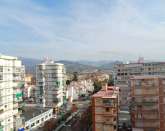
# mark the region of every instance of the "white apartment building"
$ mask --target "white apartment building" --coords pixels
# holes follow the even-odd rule
[[[66,97],[71,102],[74,100],[78,100],[80,96],[84,95],[85,96],[89,96],[94,90],[94,85],[93,87],[94,82],[90,79],[86,80],[84,80],[74,81],[70,83],[71,84],[67,86]]]
[[[0,131],[13,131],[19,128],[22,124],[21,122],[22,120],[20,116],[21,112],[22,112],[21,109],[22,95],[22,90],[24,79],[25,69],[20,60],[19,61],[17,57],[15,57],[0,55]]]
[[[53,109],[51,108],[34,107],[28,107],[28,105],[25,109],[24,118],[25,116],[25,122],[24,127],[26,131],[32,130],[39,127],[40,126],[44,125],[44,123],[54,117],[53,114]]]
[[[54,109],[60,107],[63,103],[64,92],[65,80],[65,69],[64,65],[59,63],[55,63],[52,61],[47,61],[41,64],[37,65],[36,72],[36,83],[37,89],[36,94],[37,102],[43,105],[43,107],[53,107]]]
[[[125,108],[126,107],[127,109],[129,102],[130,89],[129,84],[129,79],[131,76],[142,75],[165,75],[165,62],[147,62],[143,63],[137,63],[121,64],[117,64],[114,66],[115,78],[116,76],[115,82],[116,86],[120,87],[121,93],[121,102],[120,106]]]

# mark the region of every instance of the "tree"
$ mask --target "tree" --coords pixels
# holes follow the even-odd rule
[[[101,90],[102,86],[102,83],[99,81],[94,81],[94,85],[93,83],[94,89],[94,93],[99,92],[97,91]]]
[[[109,79],[108,82],[108,86],[114,86],[114,80],[113,79]]]
[[[78,74],[79,73],[75,72],[73,74],[73,81],[78,81]]]
[[[66,85],[70,85],[71,81],[70,80],[66,80]]]

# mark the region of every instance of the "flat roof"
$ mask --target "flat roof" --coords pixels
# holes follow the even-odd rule
[[[52,66],[64,66],[64,64],[60,63],[40,63],[42,64],[37,64],[39,65]]]
[[[109,98],[117,98],[117,96],[119,92],[119,87],[115,87],[113,86],[111,87],[107,87],[107,90],[105,90],[103,89],[98,92],[91,97],[96,97]]]
[[[163,61],[156,61],[152,62],[142,62],[140,63],[136,62],[124,63],[114,64],[117,65],[133,65],[137,64],[138,65],[151,64],[165,64],[165,62]]]
[[[15,60],[19,59],[16,57],[4,55],[0,54],[0,59]]]
[[[45,112],[53,108],[46,108],[35,106],[36,107],[26,106],[25,105],[24,110],[22,116],[24,117],[25,121],[27,121]]]

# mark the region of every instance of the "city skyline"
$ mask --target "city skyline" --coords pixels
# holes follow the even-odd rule
[[[165,40],[163,35],[165,32],[164,19],[165,11],[164,6],[165,2],[161,1],[150,0],[146,1],[142,0],[115,0],[117,1],[109,0],[81,0],[71,1],[63,0],[57,1],[31,0],[27,1],[19,0],[17,1],[5,0],[0,1],[0,14],[1,18],[0,23],[0,40],[1,46],[0,53],[18,56],[41,59],[41,58],[48,57],[55,59],[80,60],[110,60],[136,60],[140,55],[150,60],[165,60],[164,56]]]

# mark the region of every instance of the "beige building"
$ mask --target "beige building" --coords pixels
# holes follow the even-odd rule
[[[31,74],[26,74],[25,77],[25,83],[29,85],[35,85],[36,83],[35,77]]]
[[[131,90],[131,115],[132,127],[140,130],[141,128],[141,131],[165,131],[165,76],[135,76],[130,79],[131,83],[130,82]]]
[[[114,71],[116,79],[115,80],[115,85],[119,87],[120,87],[121,91],[121,108],[124,107],[128,107],[128,102],[130,94],[129,82],[128,82],[130,77],[135,75],[165,75],[165,62],[149,62],[147,63],[137,63],[121,64],[116,64],[114,67]]]
[[[0,126],[0,130],[7,131],[12,131],[16,128],[21,127],[21,123],[22,124],[20,115],[22,112],[22,95],[23,95],[21,87],[22,89],[24,85],[24,74],[25,70],[24,67],[21,62],[17,57],[15,57],[0,55]]]
[[[119,88],[117,87],[105,87],[107,88],[103,89],[97,93],[93,95],[92,100],[92,115],[93,127],[93,131],[117,131],[117,124],[119,108],[119,100],[118,102],[119,96]]]

